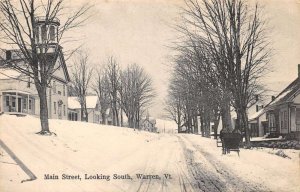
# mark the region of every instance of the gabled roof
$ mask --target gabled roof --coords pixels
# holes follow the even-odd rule
[[[267,104],[266,108],[273,106],[282,104],[288,102],[292,101],[295,97],[295,96],[299,94],[300,90],[300,79],[299,77],[296,79],[290,84],[281,92],[275,97],[275,99],[268,104]]]
[[[249,116],[249,119],[247,120],[251,121],[254,120],[264,114],[265,112],[264,108],[262,109],[261,109],[258,111]]]
[[[151,123],[153,125],[157,124],[156,123],[156,119],[155,119],[151,117],[145,119],[141,122],[143,123],[147,121]]]
[[[18,79],[21,75],[21,73],[15,70],[6,68],[0,68],[0,80],[9,79]]]
[[[62,78],[56,77],[53,73],[53,76],[52,77],[56,79],[61,81],[65,81],[69,82],[70,80],[70,78],[65,61],[61,46],[58,46],[58,54],[52,53],[48,53],[48,56],[52,56],[51,55],[56,57],[55,60],[56,62],[58,58],[59,59],[60,59],[61,66],[64,72],[64,73],[66,80],[60,79]],[[9,70],[9,67],[5,67],[6,69],[6,71],[2,71],[1,69],[2,77],[1,79],[9,79],[9,77],[13,70],[16,73],[14,74],[18,73],[20,74],[21,73],[16,71],[17,70],[11,69],[10,70],[12,71],[7,71]],[[19,53],[17,57],[21,59],[18,60],[23,61],[24,61],[24,59]],[[5,50],[8,51],[12,51],[14,53],[20,51],[18,50]],[[15,75],[14,76],[12,76],[12,78],[16,78]],[[7,78],[4,77],[6,76]],[[4,69],[4,66],[3,67]]]
[[[63,68],[65,76],[66,76],[66,79],[69,83],[70,79],[70,78],[67,68],[65,61],[63,51],[62,53],[62,49],[60,46],[59,51],[60,54],[59,54],[61,62],[61,67]]]
[[[86,96],[86,101],[87,107],[88,109],[92,109],[96,108],[97,103],[98,101],[98,97],[96,96]],[[68,97],[68,108],[73,109],[80,109],[81,107],[79,101],[77,97]]]

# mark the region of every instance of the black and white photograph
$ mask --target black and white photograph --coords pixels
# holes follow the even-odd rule
[[[0,0],[0,192],[7,192],[219,192],[300,192],[300,0]]]

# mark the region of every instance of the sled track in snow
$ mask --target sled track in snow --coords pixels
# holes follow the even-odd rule
[[[188,171],[191,176],[194,180],[193,187],[195,191],[211,191],[215,192],[232,191],[255,192],[253,191],[270,191],[262,186],[257,185],[250,183],[244,181],[226,168],[226,165],[220,162],[211,155],[203,150],[200,146],[193,144],[187,137],[181,138],[184,136],[177,136],[180,142],[185,154],[186,160],[188,167]],[[203,163],[195,162],[195,151],[196,152],[200,152],[201,156],[203,159]],[[193,151],[187,148],[187,143],[188,144],[197,150]],[[208,169],[207,166],[213,167],[213,170]]]
[[[164,191],[168,191],[167,189],[167,185],[166,180],[163,176],[161,179],[162,180],[145,179],[147,180],[142,179],[139,181],[137,192],[160,191],[162,192]],[[155,158],[159,157],[160,153],[159,149],[154,151],[150,151],[152,152],[148,156],[153,158],[147,158],[147,161],[145,165],[144,169],[142,173],[151,173],[155,174],[155,167],[156,163]],[[167,161],[164,163],[164,167],[167,166],[168,162]],[[156,183],[158,182],[159,184]]]
[[[200,163],[195,162],[194,156],[194,152],[186,147],[186,145],[181,137],[178,136],[178,139],[183,149],[186,162],[188,168],[188,172],[193,180],[191,183],[192,187],[194,191],[208,191],[219,192],[224,191],[225,187],[225,184],[221,181],[217,175],[209,171],[208,171],[206,167]]]

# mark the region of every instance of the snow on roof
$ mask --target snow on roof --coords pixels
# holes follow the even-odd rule
[[[80,109],[81,107],[79,101],[77,97],[68,97],[68,108],[73,109]],[[98,100],[98,97],[96,96],[86,96],[86,101],[87,107],[88,109],[92,109],[95,108]]]
[[[256,112],[249,116],[249,121],[253,120],[265,113],[264,109],[260,109],[260,110]]]
[[[294,89],[291,89],[287,90],[281,94],[276,97],[272,102],[273,103],[275,103],[279,101],[292,91]]]
[[[72,109],[76,109],[81,108],[80,104],[77,97],[68,97],[68,108]]]
[[[1,80],[6,79],[17,78],[21,75],[20,72],[17,71],[12,69],[4,68],[0,68],[0,79],[3,79]]]
[[[86,98],[87,108],[95,108],[97,104],[98,98],[97,96],[87,96]]]
[[[266,107],[273,105],[279,104],[285,102],[290,100],[288,99],[290,99],[292,95],[296,94],[299,89],[300,84],[299,83],[300,79],[298,78],[296,78],[293,82],[288,85],[285,89],[276,96],[274,100],[269,103]]]

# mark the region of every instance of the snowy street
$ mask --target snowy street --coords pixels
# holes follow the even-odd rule
[[[39,128],[39,119],[32,117],[20,117],[0,115],[0,138],[37,177],[34,181],[20,182],[29,178],[22,170],[8,155],[1,147],[0,168],[0,184],[1,191],[111,191],[238,191],[299,191],[299,151],[293,150],[289,152],[291,159],[284,158],[259,150],[241,150],[240,156],[235,152],[225,155],[221,155],[221,148],[217,148],[215,140],[201,137],[200,135],[178,134],[156,134],[125,128],[106,126],[88,123],[57,120],[50,120],[51,130],[55,132],[58,136],[41,136],[34,134]]]

